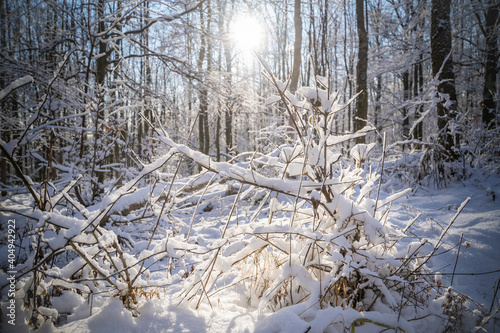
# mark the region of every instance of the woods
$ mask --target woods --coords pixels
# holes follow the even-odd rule
[[[142,161],[148,161],[155,145],[150,126],[157,122],[183,137],[196,121],[197,131],[190,144],[206,154],[226,155],[225,159],[260,145],[258,131],[272,124],[289,124],[288,115],[262,106],[262,101],[271,93],[269,85],[259,73],[259,63],[255,57],[241,56],[252,51],[238,49],[230,31],[239,11],[264,18],[265,34],[257,51],[272,64],[274,72],[283,80],[290,78],[290,92],[313,83],[315,74],[328,75],[332,91],[339,91],[344,101],[361,92],[348,113],[335,121],[336,133],[356,132],[369,123],[378,128],[368,136],[380,140],[385,131],[390,142],[413,142],[413,148],[438,143],[447,151],[460,147],[459,134],[475,127],[494,129],[497,121],[498,5],[494,2],[462,1],[451,10],[449,1],[433,2],[429,8],[425,1],[355,2],[327,1],[260,6],[256,7],[235,1],[228,3],[213,0],[192,4],[177,2],[167,5],[149,2],[99,2],[95,5],[75,2],[2,2],[2,89],[18,78],[29,75],[34,78],[33,84],[15,92],[3,100],[2,140],[7,143],[16,138],[30,125],[30,132],[39,127],[44,136],[34,142],[19,145],[24,158],[31,155],[35,159],[19,162],[22,170],[41,182],[47,177],[46,166],[50,159],[52,176],[61,173],[61,167],[75,167],[88,177],[90,188],[81,190],[80,201],[85,205],[98,197],[100,184],[121,174],[131,165],[139,169]],[[2,177],[4,187],[13,182],[14,169],[3,157]],[[434,97],[428,94],[435,86],[434,80],[440,80],[437,89],[443,101],[435,104]],[[65,122],[49,129],[55,134],[51,140],[45,124],[65,117]],[[64,127],[76,130],[80,134],[65,132]],[[13,118],[19,121],[12,127]]]
[[[396,199],[426,188],[441,189],[456,182],[467,183],[477,169],[497,174],[500,161],[498,48],[500,4],[493,0],[325,0],[263,1],[185,0],[154,1],[0,0],[0,189],[2,218],[25,220],[16,230],[17,247],[1,244],[15,253],[18,298],[28,326],[35,330],[50,322],[53,326],[64,325],[77,307],[52,309],[62,295],[81,305],[96,298],[115,299],[134,317],[140,316],[144,299],[151,300],[173,284],[180,302],[202,311],[204,304],[213,309],[219,291],[242,284],[244,291],[236,292],[250,308],[275,312],[288,307],[298,311],[301,329],[323,331],[325,317],[349,312],[339,331],[362,325],[404,331],[432,324],[426,319],[439,321],[438,328],[465,328],[463,318],[473,318],[484,327],[499,309],[477,306],[476,312],[460,307],[470,299],[434,280],[434,271],[426,265],[440,249],[446,230],[432,246],[425,237],[405,234],[417,218],[404,229],[391,224],[391,208]],[[455,209],[458,217],[471,198]],[[488,200],[496,198],[493,190],[488,189]],[[8,262],[0,264],[6,273]]]

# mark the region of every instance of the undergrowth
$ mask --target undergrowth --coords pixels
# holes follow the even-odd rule
[[[73,188],[81,179],[76,179],[60,191],[45,191],[43,196],[37,194],[33,184],[25,182],[33,196],[30,202],[17,203],[14,199],[1,210],[6,214],[19,214],[28,220],[22,234],[24,254],[18,256],[16,281],[25,311],[30,311],[28,324],[36,329],[46,321],[57,323],[63,314],[50,307],[54,299],[68,292],[91,302],[95,294],[119,298],[125,307],[138,317],[141,301],[161,297],[161,290],[168,287],[175,270],[186,282],[177,299],[199,309],[204,303],[213,307],[218,293],[228,288],[234,288],[249,306],[264,312],[293,311],[310,332],[354,332],[360,327],[406,332],[426,330],[438,332],[463,330],[470,318],[485,321],[485,311],[470,312],[466,297],[440,284],[426,265],[440,247],[442,238],[467,202],[462,204],[437,243],[431,244],[425,239],[402,245],[406,230],[401,230],[391,223],[389,216],[392,203],[411,190],[404,189],[384,199],[379,199],[383,170],[375,171],[368,158],[375,144],[357,144],[349,152],[355,161],[348,161],[340,152],[339,145],[363,136],[375,129],[368,126],[355,133],[335,133],[335,118],[347,109],[352,100],[341,105],[339,95],[331,90],[328,78],[317,76],[315,87],[302,87],[294,95],[288,91],[288,83],[277,80],[263,59],[267,77],[278,93],[265,101],[268,106],[276,105],[291,118],[291,127],[281,131],[288,142],[264,154],[254,152],[234,163],[213,161],[210,157],[173,141],[161,127],[156,128],[157,142],[168,148],[168,153],[149,164],[123,185],[103,196],[95,206],[85,207],[75,199]],[[200,244],[192,234],[193,226],[201,220],[200,215],[220,208],[210,192],[216,186],[220,195],[232,199],[233,203],[226,216],[221,216],[220,239],[212,244]],[[441,174],[447,166],[435,158],[436,151],[428,150],[416,162],[417,178]],[[183,159],[191,160],[202,168],[203,172],[186,183],[180,183],[178,172]],[[166,275],[166,282],[158,286],[148,282],[153,268]],[[240,223],[238,209],[242,201],[251,202],[252,213]],[[163,166],[173,161],[178,165],[173,173],[166,175],[159,172]],[[191,217],[183,221],[175,212],[191,208]],[[385,161],[385,143],[381,164]],[[424,166],[432,170],[419,170]],[[423,250],[430,246],[430,253]]]

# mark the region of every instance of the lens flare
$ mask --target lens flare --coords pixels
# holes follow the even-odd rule
[[[254,16],[248,14],[240,15],[235,18],[232,23],[231,32],[231,38],[236,47],[242,51],[258,51],[259,47],[261,47],[264,39],[264,35],[263,22],[262,22]]]

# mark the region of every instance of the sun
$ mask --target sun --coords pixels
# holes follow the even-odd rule
[[[261,48],[264,41],[264,28],[263,30],[264,23],[256,17],[250,14],[241,14],[234,18],[231,25],[231,38],[232,42],[236,47],[238,49],[245,52],[257,51]]]

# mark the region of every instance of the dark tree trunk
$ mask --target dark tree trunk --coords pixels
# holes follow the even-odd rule
[[[420,56],[420,61],[414,65],[414,97],[418,96],[422,93],[423,89],[423,78],[422,57],[422,53]],[[423,138],[423,122],[421,121],[415,126],[413,135],[414,139],[421,141]],[[419,105],[415,111],[415,120],[419,120],[422,114],[423,110],[423,106]]]
[[[205,130],[206,129],[205,124],[208,107],[207,95],[208,93],[206,87],[201,87],[199,93],[199,104],[200,102],[199,111],[198,125],[199,135],[199,150],[204,153],[207,151],[208,143],[204,140],[206,139]],[[201,41],[199,54],[198,61],[198,69],[203,74],[203,65],[207,51],[206,50],[207,42],[206,31],[206,20],[203,13],[204,8],[203,4],[200,8],[201,36]],[[201,85],[205,84],[203,79]],[[203,78],[205,75],[201,74]]]
[[[96,61],[96,81],[98,86],[102,86],[104,84],[106,75],[108,61],[107,60],[107,44],[102,40],[107,37],[101,35],[105,30],[104,16],[105,4],[105,0],[99,0],[98,6],[97,8],[99,20],[98,29],[98,34],[100,35],[99,48],[99,57]]]
[[[329,70],[329,66],[328,47],[327,48],[328,43],[327,41],[329,37],[328,30],[328,20],[329,16],[328,7],[328,1],[324,0],[324,4],[321,13],[321,26],[322,30],[321,35],[321,68],[320,75],[326,76]]]
[[[439,136],[439,142],[448,154],[448,158],[455,159],[455,154],[453,150],[458,144],[456,136],[451,133],[450,128],[450,124],[456,116],[456,110],[457,106],[455,86],[455,78],[451,53],[452,49],[452,43],[450,17],[450,10],[451,0],[431,0],[431,53],[432,73],[439,81],[437,89],[437,97],[440,101],[436,104],[437,109]]]
[[[150,52],[146,49],[144,51],[145,55],[143,59],[144,63],[145,79],[145,86],[149,88],[152,87],[152,71],[151,67],[150,58],[148,54]],[[145,92],[144,101],[145,108],[144,109],[144,116],[149,122],[153,123],[152,111],[152,107],[149,96],[147,96],[147,92]],[[144,5],[144,13],[143,15],[144,19],[144,23],[146,26],[149,22],[149,18],[150,14],[149,9],[149,1],[146,1]],[[149,49],[149,29],[147,29],[142,33],[143,39],[143,44]],[[148,121],[144,121],[144,137],[148,137],[150,134],[150,128]]]
[[[497,106],[494,97],[497,91],[496,83],[497,79],[498,65],[497,67],[499,53],[497,44],[498,34],[498,28],[500,24],[499,15],[499,10],[500,4],[495,0],[490,0],[487,4],[488,7],[486,11],[485,18],[486,57],[483,92],[482,111],[482,121],[489,129],[495,127],[496,109]]]
[[[356,70],[356,92],[361,92],[361,93],[356,100],[356,107],[354,123],[354,133],[365,127],[367,118],[368,108],[367,77],[368,53],[368,34],[366,28],[365,19],[364,0],[356,0],[356,13],[357,21],[358,43],[358,58]],[[365,143],[365,137],[363,136],[355,139],[355,143]]]
[[[410,85],[411,85],[409,72],[407,69],[403,74],[403,100],[406,102],[410,100]],[[403,114],[403,120],[402,124],[403,130],[403,139],[406,140],[409,138],[409,113],[407,108],[406,106],[402,108]]]
[[[108,63],[107,56],[107,44],[102,40],[106,38],[103,34],[105,31],[104,15],[105,7],[105,0],[98,0],[97,13],[99,20],[98,29],[98,33],[100,41],[98,45],[99,49],[99,57],[96,61],[96,80],[98,99],[98,104],[96,112],[94,138],[94,157],[92,163],[92,169],[91,176],[97,175],[97,181],[93,187],[93,200],[100,194],[101,190],[100,185],[104,183],[104,173],[97,170],[103,159],[98,160],[98,156],[97,152],[100,148],[99,144],[101,136],[101,128],[99,125],[105,116],[103,111],[105,100],[104,96],[105,92],[104,87]]]

